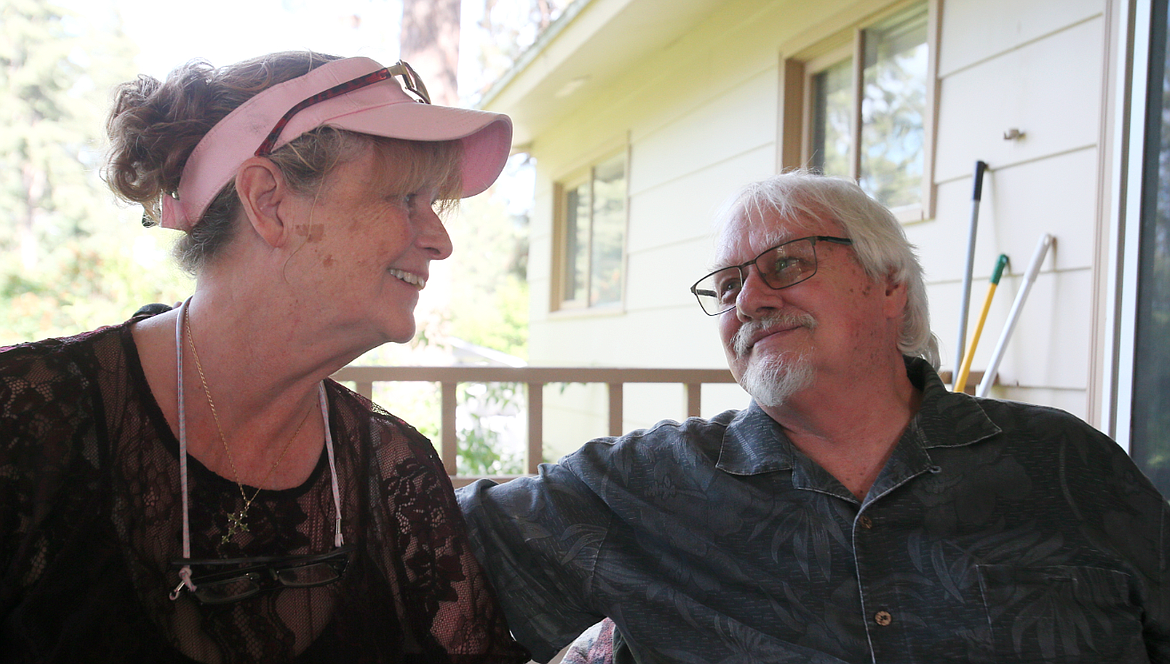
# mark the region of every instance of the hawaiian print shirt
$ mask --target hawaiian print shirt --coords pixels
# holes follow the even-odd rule
[[[640,662],[1170,662],[1170,595],[1167,585],[1168,505],[1117,444],[1082,421],[1057,409],[950,394],[925,361],[908,359],[908,374],[923,394],[923,402],[864,501],[858,501],[841,483],[794,447],[778,424],[755,405],[706,420],[669,421],[617,438],[598,438],[532,477],[497,485],[484,479],[460,491],[459,500],[472,528],[472,540],[504,604],[511,630],[543,662],[605,615],[610,617]]]

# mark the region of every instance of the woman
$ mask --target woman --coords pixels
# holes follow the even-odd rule
[[[192,62],[161,83],[146,76],[120,87],[107,126],[113,144],[106,177],[118,196],[143,205],[151,218],[185,233],[176,250],[182,264],[198,276],[195,293],[178,308],[66,339],[23,344],[0,354],[0,662],[525,661],[470,550],[449,482],[429,442],[408,425],[328,379],[331,373],[382,342],[407,342],[415,332],[413,310],[432,261],[445,259],[453,248],[434,207],[484,191],[498,175],[509,152],[512,126],[506,116],[430,105],[422,82],[404,62],[387,69],[367,58],[342,59],[310,53],[278,53],[220,69]]]

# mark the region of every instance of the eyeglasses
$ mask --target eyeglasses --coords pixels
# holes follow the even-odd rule
[[[286,588],[305,588],[323,586],[336,582],[343,576],[354,547],[348,544],[324,554],[223,559],[179,559],[171,562],[171,567],[209,568],[213,571],[191,576],[191,593],[202,605],[217,605],[239,601],[262,592]],[[181,583],[174,596],[185,586]]]
[[[408,63],[400,60],[396,64],[350,80],[311,96],[289,109],[276,124],[265,140],[255,152],[255,156],[265,156],[270,153],[284,128],[295,115],[309,106],[337,97],[397,76],[402,78],[405,88],[414,95],[419,103],[431,104],[429,94],[421,78]]]
[[[772,289],[783,289],[804,281],[815,275],[818,265],[815,247],[818,240],[847,246],[854,244],[851,239],[827,236],[811,236],[788,241],[766,250],[752,260],[739,265],[722,268],[711,273],[696,282],[690,289],[707,315],[712,316],[719,315],[735,308],[737,298],[748,275],[748,268],[754,264],[761,279]]]

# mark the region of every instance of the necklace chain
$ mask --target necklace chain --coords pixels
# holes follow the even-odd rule
[[[249,532],[246,520],[248,511],[262,489],[281,462],[307,420],[312,410],[308,410],[263,479],[258,483],[255,493],[249,499],[244,489],[234,458],[222,429],[217,412],[196,348],[189,319],[189,310],[185,308],[184,313],[188,340],[198,371],[203,389],[211,411],[221,443],[225,451],[243,502],[243,507],[239,512],[228,514],[228,529],[221,539],[221,543],[227,544],[236,533]]]

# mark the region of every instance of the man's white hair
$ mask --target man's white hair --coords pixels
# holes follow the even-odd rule
[[[922,267],[900,224],[888,209],[870,197],[853,180],[816,174],[801,170],[784,173],[744,186],[731,199],[717,219],[718,240],[726,244],[730,224],[737,219],[754,220],[758,223],[795,222],[811,223],[835,222],[844,236],[853,240],[853,249],[859,263],[871,279],[884,280],[887,276],[906,287],[907,302],[899,335],[898,348],[903,355],[924,358],[937,370],[940,363],[938,341],[930,328],[928,303]]]

